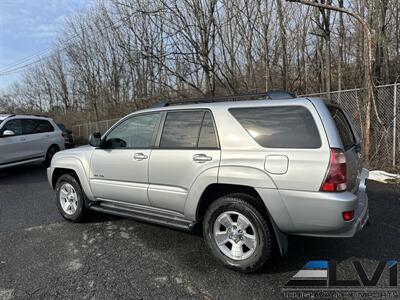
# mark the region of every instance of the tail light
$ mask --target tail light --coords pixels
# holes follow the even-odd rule
[[[340,149],[331,148],[330,161],[327,173],[324,181],[321,187],[321,191],[326,192],[339,192],[347,190],[347,181],[346,160],[345,153]]]

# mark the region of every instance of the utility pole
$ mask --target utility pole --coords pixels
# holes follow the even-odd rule
[[[349,11],[344,8],[317,2],[313,2],[305,0],[285,0],[289,2],[294,2],[305,5],[316,7],[322,9],[330,10],[340,12],[348,15],[354,18],[361,24],[363,29],[365,33],[366,39],[364,42],[364,55],[365,59],[364,64],[364,86],[366,94],[366,109],[365,122],[363,130],[363,135],[364,157],[368,162],[370,151],[370,139],[371,117],[371,112],[373,97],[373,88],[372,65],[372,39],[370,30],[368,25],[366,21],[359,15],[353,12]]]

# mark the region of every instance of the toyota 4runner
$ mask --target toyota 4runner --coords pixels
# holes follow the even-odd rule
[[[257,271],[270,257],[275,245],[282,255],[287,251],[287,235],[302,235],[324,237],[353,237],[368,221],[368,202],[364,185],[369,172],[360,165],[360,140],[346,113],[336,105],[326,104],[323,100],[310,98],[291,99],[204,103],[166,106],[139,111],[122,118],[103,135],[93,134],[90,139],[90,145],[56,153],[48,170],[49,183],[55,189],[58,209],[65,219],[75,222],[81,221],[89,209],[188,230],[198,223],[202,224],[205,241],[216,258],[230,268],[246,272]]]

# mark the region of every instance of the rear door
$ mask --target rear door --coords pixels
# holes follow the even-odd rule
[[[22,127],[22,132],[25,140],[27,144],[27,148],[25,150],[30,158],[37,158],[45,155],[47,149],[43,150],[47,145],[45,134],[40,131],[39,124],[41,120],[33,119],[21,119]]]
[[[34,121],[36,125],[34,139],[35,146],[38,152],[43,154],[46,155],[48,148],[49,150],[50,145],[54,143],[55,141],[55,137],[57,134],[54,127],[48,120],[40,119],[39,119],[34,120]]]
[[[346,156],[347,166],[347,181],[348,190],[355,192],[357,191],[359,184],[361,171],[362,167],[361,160],[361,154],[360,141],[357,134],[353,128],[347,115],[343,111],[342,109],[336,106],[327,106],[330,112],[338,130],[340,137],[341,138]]]
[[[148,192],[150,203],[154,207],[171,210],[179,212],[183,212],[186,199],[189,191],[196,179],[204,172],[212,168],[218,168],[220,159],[220,152],[216,130],[212,114],[209,110],[178,110],[174,111],[168,111],[164,116],[164,123],[157,140],[156,147],[152,150],[149,163],[149,188]],[[215,172],[215,182],[217,182],[217,172]]]

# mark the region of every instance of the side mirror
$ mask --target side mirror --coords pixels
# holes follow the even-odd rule
[[[5,130],[2,135],[5,136],[14,136],[15,135],[14,131],[10,130]]]
[[[92,133],[89,137],[89,144],[94,147],[100,147],[101,143],[101,133],[97,132],[96,133]]]

